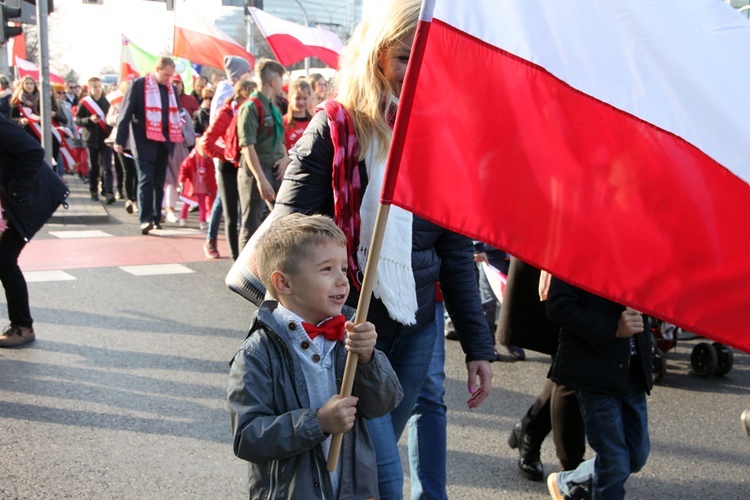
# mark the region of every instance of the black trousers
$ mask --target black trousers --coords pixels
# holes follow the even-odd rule
[[[239,233],[238,229],[239,195],[237,178],[238,168],[230,162],[220,161],[219,166],[218,187],[222,202],[226,237],[233,260],[236,260],[239,255]]]
[[[112,149],[108,146],[102,144],[95,148],[88,147],[89,158],[90,162],[89,177],[89,186],[91,194],[98,194],[98,186],[100,174],[100,168],[103,174],[103,189],[106,194],[113,194],[112,159]]]
[[[11,325],[23,327],[31,327],[33,323],[29,306],[28,288],[23,274],[18,264],[18,258],[26,242],[12,225],[7,228],[0,236],[0,280],[5,290],[9,319]]]
[[[547,378],[541,393],[522,419],[522,426],[531,438],[538,442],[543,441],[548,434],[552,432],[556,453],[561,465],[562,470],[573,470],[583,461],[585,450],[585,430],[575,391],[557,383]]]
[[[122,184],[124,187],[126,200],[137,201],[137,196],[138,176],[135,161],[132,156],[132,153],[128,152],[131,156],[125,156],[125,153],[119,153],[115,156],[118,158],[123,170],[123,180]],[[118,189],[121,184],[118,180]]]

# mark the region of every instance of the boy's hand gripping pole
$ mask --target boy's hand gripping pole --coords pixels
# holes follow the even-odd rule
[[[390,205],[381,203],[378,208],[373,235],[368,256],[355,317],[354,324],[359,324],[366,321],[376,274],[383,238],[390,209]],[[359,356],[355,353],[348,352],[342,383],[340,397],[343,398],[351,395]],[[327,471],[334,471],[337,467],[343,434],[337,434],[332,437],[327,464]]]

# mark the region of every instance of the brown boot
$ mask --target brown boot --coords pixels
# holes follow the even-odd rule
[[[35,334],[33,328],[29,327],[23,327],[12,325],[5,328],[0,336],[0,347],[6,348],[7,347],[15,347],[35,341]]]
[[[212,259],[216,259],[220,257],[217,247],[217,241],[214,239],[210,239],[205,242],[204,248],[204,252],[207,258]]]

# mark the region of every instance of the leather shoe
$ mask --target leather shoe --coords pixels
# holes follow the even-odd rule
[[[154,226],[151,222],[145,222],[140,225],[141,233],[144,235],[148,235],[151,230],[152,230]]]
[[[544,474],[543,465],[540,458],[541,442],[535,442],[531,437],[524,429],[522,424],[519,420],[514,426],[508,439],[509,446],[513,449],[519,448],[519,460],[518,465],[522,474],[529,479],[534,481],[538,481],[542,480]]]
[[[32,327],[23,327],[12,325],[8,325],[2,332],[0,336],[0,347],[6,348],[7,347],[15,347],[35,341],[35,334]]]

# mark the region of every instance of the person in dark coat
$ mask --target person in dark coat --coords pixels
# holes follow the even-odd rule
[[[641,313],[552,277],[547,302],[548,317],[561,328],[557,355],[551,369],[551,379],[575,390],[579,402],[589,444],[596,453],[596,457],[581,463],[575,470],[549,474],[548,489],[555,498],[563,498],[575,488],[589,485],[591,499],[619,500],[625,497],[625,482],[631,474],[639,471],[646,463],[650,450],[646,396],[652,387],[651,336]]]
[[[117,124],[117,132],[113,150],[120,155],[129,143],[134,155],[139,178],[138,189],[138,202],[141,234],[148,234],[154,227],[161,228],[161,212],[168,161],[176,143],[183,142],[177,99],[171,81],[175,71],[175,63],[170,57],[160,57],[155,70],[144,77],[136,79],[127,90],[122,102]]]
[[[10,325],[5,328],[0,336],[0,347],[15,347],[34,341],[35,335],[29,304],[28,290],[24,276],[18,265],[18,258],[26,243],[46,222],[68,195],[67,187],[44,161],[45,152],[36,140],[4,116],[0,116],[0,200],[7,225],[0,235],[0,279],[5,291]]]
[[[544,477],[544,471],[540,455],[543,440],[552,432],[555,449],[562,470],[575,469],[583,460],[585,449],[585,431],[576,396],[574,391],[547,378],[540,394],[521,419],[514,425],[508,440],[509,447],[519,450],[518,466],[523,475],[529,479],[539,481]],[[499,343],[506,345],[514,345],[551,355],[554,360],[558,345],[559,327],[547,319],[546,302],[540,300],[539,286],[541,270],[511,256],[506,290],[498,322],[497,335]]]
[[[90,194],[93,201],[98,201],[98,187],[100,175],[100,169],[103,174],[103,190],[105,194],[107,204],[114,203],[112,163],[112,149],[104,143],[113,129],[106,122],[106,116],[109,110],[110,104],[103,91],[102,82],[98,77],[93,77],[88,80],[90,95],[80,100],[76,118],[76,124],[82,127],[82,135],[83,141],[87,148],[90,162],[89,183]]]

